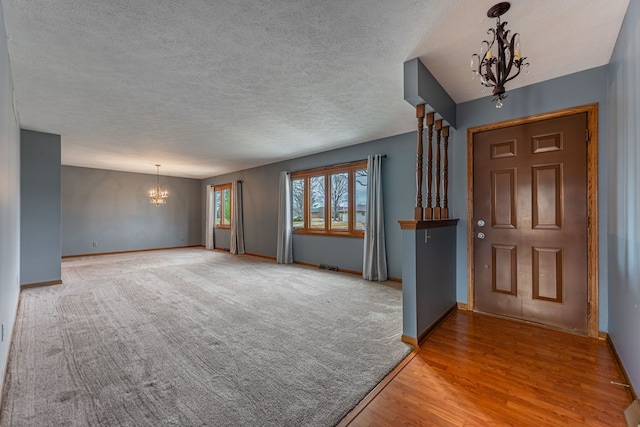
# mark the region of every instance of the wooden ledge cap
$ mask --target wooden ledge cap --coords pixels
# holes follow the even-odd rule
[[[422,220],[418,221],[414,220],[398,220],[399,225],[402,230],[413,230],[433,228],[452,226],[456,226],[459,220],[460,219],[444,219],[442,220],[427,220],[429,221]]]

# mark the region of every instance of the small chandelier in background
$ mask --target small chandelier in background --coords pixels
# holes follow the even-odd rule
[[[166,204],[166,199],[168,196],[168,192],[160,190],[159,179],[159,167],[162,165],[156,164],[157,170],[157,182],[156,189],[149,191],[150,203],[158,206],[162,204]]]
[[[507,22],[501,23],[499,18],[510,9],[510,3],[502,2],[491,7],[487,13],[488,17],[497,18],[496,29],[490,28],[486,33],[492,35],[492,41],[484,40],[481,44],[480,53],[471,55],[471,70],[474,76],[479,75],[482,86],[493,88],[494,101],[496,102],[496,108],[502,108],[502,100],[506,98],[504,85],[519,75],[523,67],[528,67],[529,63],[524,61],[528,58],[521,56],[520,37],[516,32],[509,41],[509,30],[503,30]],[[517,71],[510,76],[514,65]]]

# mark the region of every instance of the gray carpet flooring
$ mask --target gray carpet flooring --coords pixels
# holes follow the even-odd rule
[[[250,256],[235,256],[222,252],[195,248],[65,259],[62,265],[64,284],[22,291],[4,390],[0,426],[330,426],[340,421],[411,349],[401,342],[401,291],[388,285],[363,280],[355,276],[294,265],[285,266]]]

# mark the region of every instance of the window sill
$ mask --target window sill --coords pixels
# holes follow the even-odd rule
[[[307,229],[294,229],[293,234],[307,235],[328,236],[348,237],[353,238],[364,238],[364,231],[355,231],[351,232],[347,231],[332,231],[318,230],[318,231]]]

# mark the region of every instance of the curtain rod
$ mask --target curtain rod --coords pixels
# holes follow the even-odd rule
[[[226,184],[209,184],[207,185],[212,187],[215,186],[227,185],[230,183],[224,183]],[[232,183],[235,181],[236,182],[242,183],[245,181],[241,180],[234,180],[234,181],[230,182]]]
[[[307,168],[298,170],[289,171],[289,173],[294,173],[301,172],[309,170],[318,169],[330,168],[361,162],[369,160],[367,159],[360,159],[362,160],[357,160],[346,162],[331,165],[327,165],[323,166]],[[388,155],[384,154],[380,157],[386,160],[387,156]]]

